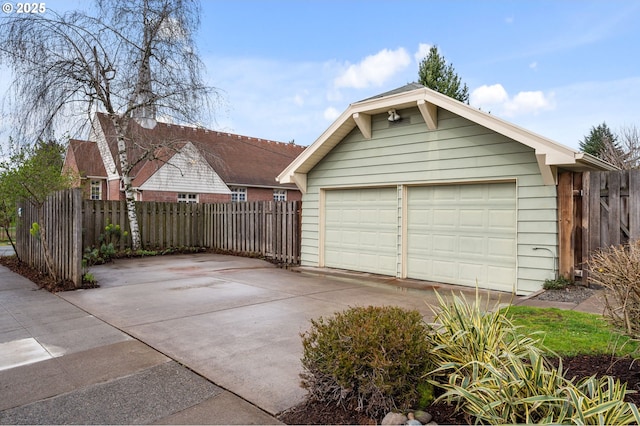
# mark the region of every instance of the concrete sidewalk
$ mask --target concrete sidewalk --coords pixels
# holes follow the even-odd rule
[[[34,283],[0,266],[0,395],[0,424],[149,424],[154,423],[181,424],[267,424],[278,423],[276,419],[237,396],[223,389],[152,348],[59,297],[44,290],[39,290]]]
[[[300,334],[309,328],[309,319],[330,315],[351,306],[376,305],[395,305],[418,310],[429,320],[437,303],[434,289],[442,295],[463,292],[470,302],[475,296],[475,289],[360,274],[301,268],[302,273],[279,269],[261,260],[208,254],[121,260],[91,269],[101,288],[53,294],[38,290],[29,281],[0,268],[0,342],[23,341],[44,359],[37,362],[0,371],[3,394],[10,388],[15,395],[0,403],[0,423],[92,423],[96,423],[276,424],[275,415],[303,401],[307,393],[299,387],[300,359],[302,352]],[[537,300],[484,291],[480,295],[492,303],[536,304]],[[45,417],[46,413],[59,411],[63,414],[67,417]],[[563,310],[580,307],[563,305]]]

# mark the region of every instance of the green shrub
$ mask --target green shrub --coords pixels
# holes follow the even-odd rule
[[[91,285],[95,285],[97,282],[94,275],[92,273],[88,272],[87,272],[83,274],[82,281],[85,284]]]
[[[99,247],[94,247],[86,249],[83,257],[84,267],[110,262],[117,254],[116,248],[121,238],[125,238],[129,235],[127,231],[122,231],[120,225],[116,225],[109,223],[105,226],[104,233],[100,234],[98,238]]]
[[[564,290],[567,286],[574,285],[572,281],[562,276],[557,277],[559,278],[553,279],[547,279],[543,284],[543,289],[548,290]]]
[[[483,310],[480,304],[480,300],[477,295],[474,303],[469,303],[463,295],[459,297],[452,294],[450,303],[446,301],[437,293],[439,308],[434,310],[435,316],[433,330],[428,337],[433,348],[433,357],[440,367],[432,372],[434,378],[441,376],[442,381],[447,381],[447,377],[452,371],[467,370],[465,374],[470,374],[474,362],[487,363],[508,355],[512,355],[522,358],[528,357],[531,353],[540,354],[539,341],[519,333],[517,327],[513,324],[508,316],[508,310],[490,310],[486,306]]]
[[[433,332],[428,336],[434,346],[433,353],[440,366],[429,374],[434,384],[446,392],[438,398],[451,402],[481,424],[563,423],[582,424],[620,424],[639,423],[640,417],[635,405],[624,402],[626,387],[608,377],[586,379],[576,385],[562,375],[562,366],[555,368],[544,358],[536,340],[521,335],[507,316],[508,310],[492,312],[480,309],[478,297],[472,306],[463,298],[453,297],[452,303],[447,303],[438,295],[440,306]]]
[[[624,330],[631,337],[640,338],[640,239],[625,245],[615,246],[595,252],[590,258],[587,264],[589,272],[589,280],[594,283],[605,287],[604,295],[605,303],[605,316],[616,326]]]
[[[457,402],[463,410],[480,424],[614,424],[638,424],[640,415],[635,405],[624,401],[626,386],[610,377],[591,377],[575,384],[563,376],[562,369],[551,368],[542,356],[531,353],[529,359],[507,356],[487,364],[473,362],[472,374],[468,376],[452,373],[448,384],[442,385],[447,391],[441,398]]]
[[[308,390],[312,399],[327,402],[337,402],[348,408],[363,411],[374,418],[393,409],[406,409],[414,406],[419,402],[428,406],[431,385],[422,377],[432,366],[430,355],[430,346],[427,338],[428,328],[418,311],[392,307],[369,307],[352,307],[343,312],[336,313],[331,317],[312,320],[310,330],[302,334],[303,358],[302,386]]]

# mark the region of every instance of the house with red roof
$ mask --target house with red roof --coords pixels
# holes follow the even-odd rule
[[[288,201],[301,199],[301,194],[295,184],[280,184],[275,180],[276,176],[304,150],[302,146],[206,129],[159,122],[151,129],[143,127],[135,120],[130,120],[127,131],[128,159],[132,167],[131,176],[138,201],[184,202],[206,203],[232,201],[260,201],[265,200]],[[115,129],[106,114],[97,113],[93,121],[89,140],[71,140],[66,154],[64,168],[79,175],[77,186],[82,187],[86,198],[98,200],[124,200],[124,193],[121,183],[121,171]]]

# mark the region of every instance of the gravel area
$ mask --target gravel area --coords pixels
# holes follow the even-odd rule
[[[587,299],[593,295],[599,290],[602,289],[598,286],[592,285],[589,287],[578,284],[568,286],[564,289],[554,290],[547,290],[534,297],[537,299],[549,301],[564,302],[579,303]]]

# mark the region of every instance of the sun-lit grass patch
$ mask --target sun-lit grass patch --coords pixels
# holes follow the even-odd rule
[[[576,311],[553,308],[541,308],[522,306],[512,306],[508,308],[507,316],[511,318],[514,325],[520,327],[520,332],[541,339],[545,348],[562,356],[571,356],[581,354],[613,354],[620,356],[630,354],[638,350],[639,343],[616,331],[603,316]]]

